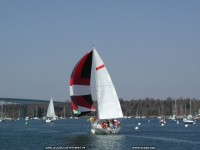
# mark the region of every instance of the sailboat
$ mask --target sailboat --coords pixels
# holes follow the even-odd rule
[[[138,119],[140,118],[138,114],[138,109],[136,110],[136,114],[135,118]]]
[[[177,117],[177,112],[176,99],[175,102],[173,110],[173,113],[172,120],[176,121]]]
[[[161,124],[165,124],[166,122],[164,115],[163,111],[164,113],[164,109],[163,102],[162,103],[162,114],[160,118],[160,121],[159,121],[161,125],[162,126],[164,126]],[[159,108],[159,112],[160,114],[160,110]]]
[[[56,116],[54,108],[53,100],[51,97],[51,99],[48,106],[47,113],[46,119],[47,117],[46,122],[46,123],[50,123],[51,121],[55,121],[56,120]]]
[[[37,105],[36,107],[36,112],[35,117],[32,118],[35,120],[39,120],[38,116],[37,118],[38,114]],[[34,114],[33,115],[34,117]]]
[[[20,115],[21,111],[20,113],[20,109],[19,107],[19,111],[17,120],[20,120],[21,113]]]
[[[3,101],[2,99],[1,110],[1,115],[0,122],[4,121],[3,120]]]
[[[183,118],[183,122],[186,124],[195,124],[195,122],[192,115],[191,110],[191,99],[190,102],[190,113],[187,118]]]
[[[70,87],[71,105],[75,116],[78,117],[97,111],[93,105],[93,102],[91,92],[90,84],[92,67],[92,62],[95,68],[96,92],[97,97],[98,115],[94,118],[90,118],[91,126],[91,132],[94,134],[115,134],[119,132],[121,128],[120,121],[117,120],[117,118],[123,118],[123,114],[116,91],[106,67],[101,58],[97,52],[95,48],[94,48],[83,56],[76,65],[71,75],[70,82]]]

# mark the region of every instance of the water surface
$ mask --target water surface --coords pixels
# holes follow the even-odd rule
[[[66,119],[64,120],[59,120],[55,122],[51,123],[47,123],[42,120],[30,120],[29,125],[25,125],[25,120],[13,121],[7,121],[0,123],[0,149],[3,150],[11,150],[9,149],[22,150],[33,149],[37,150],[48,149],[48,147],[71,149],[79,148],[105,150],[110,149],[121,150],[141,148],[154,148],[157,150],[164,150],[168,149],[173,150],[200,150],[200,122],[197,121],[195,125],[190,125],[186,128],[182,122],[178,124],[174,121],[168,121],[164,126],[160,126],[158,119],[125,119],[121,120],[122,128],[118,135],[94,135],[90,133],[90,123],[85,119]],[[138,126],[139,130],[134,130],[135,126]],[[139,121],[141,124],[139,127],[138,125]]]

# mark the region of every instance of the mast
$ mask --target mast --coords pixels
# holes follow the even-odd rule
[[[19,112],[18,117],[19,119],[21,115],[20,112],[20,108],[19,106]]]
[[[63,114],[64,118],[66,118],[66,114],[65,105],[64,107],[64,116]]]
[[[1,112],[1,119],[3,119],[3,101],[2,99],[2,103]]]
[[[96,84],[95,82],[96,87],[95,91],[96,89],[96,93],[97,93],[97,87],[98,89],[97,84],[96,75],[97,77],[96,72],[95,70],[95,80]],[[95,69],[95,59],[93,55],[93,60],[92,60],[94,71]],[[97,109],[96,114],[96,116],[99,120],[99,110]],[[95,43],[93,43],[93,46],[92,51],[96,50],[95,49]],[[97,102],[96,100],[97,104],[97,108],[98,106],[98,102],[99,103],[97,99],[97,94],[96,94],[96,98]],[[94,51],[93,54],[94,56]]]
[[[185,104],[185,118],[186,116],[186,102]]]
[[[176,100],[175,101],[174,110],[174,114],[177,115],[177,111]]]
[[[44,110],[43,115],[45,118],[45,106],[44,104]]]
[[[163,100],[162,102],[162,118],[164,115],[163,113],[164,111],[163,108],[164,110],[163,105]]]
[[[191,98],[190,101],[190,115],[192,115],[191,110]]]
[[[36,116],[35,116],[36,118],[38,114],[37,109],[37,104],[36,107]]]

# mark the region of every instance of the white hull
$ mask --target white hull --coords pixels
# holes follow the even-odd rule
[[[57,119],[55,117],[50,120],[52,121],[56,121]]]
[[[32,118],[35,120],[39,120],[39,118],[37,117]]]
[[[47,120],[46,118],[46,123],[48,123],[53,122],[57,120],[56,118],[48,118]]]
[[[25,120],[29,120],[29,119],[28,115],[25,119]]]
[[[108,126],[104,126],[102,125],[103,121],[96,121],[92,123],[91,122],[92,129],[91,127],[91,132],[94,134],[115,134],[119,133],[120,129],[121,129],[120,122],[116,120],[114,120],[118,122],[117,126],[115,123],[115,125],[111,124]]]
[[[183,121],[185,124],[193,124],[196,123],[192,120],[184,118]]]
[[[48,119],[47,118],[46,123],[50,123],[51,121],[52,120]]]

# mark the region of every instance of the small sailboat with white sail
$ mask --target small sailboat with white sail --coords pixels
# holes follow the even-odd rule
[[[51,97],[51,99],[48,106],[46,119],[46,123],[50,123],[51,121],[55,121],[56,119],[56,114],[55,113],[53,100]]]
[[[120,121],[116,118],[123,118],[123,114],[116,91],[105,65],[97,52],[95,48],[82,57],[75,67],[72,73],[70,81],[70,89],[71,103],[73,111],[76,117],[79,117],[95,111],[96,110],[93,105],[93,100],[92,100],[90,84],[92,67],[92,62],[95,69],[96,91],[97,97],[98,115],[94,118],[90,118],[91,126],[91,132],[95,134],[115,134],[119,132],[121,128]]]

